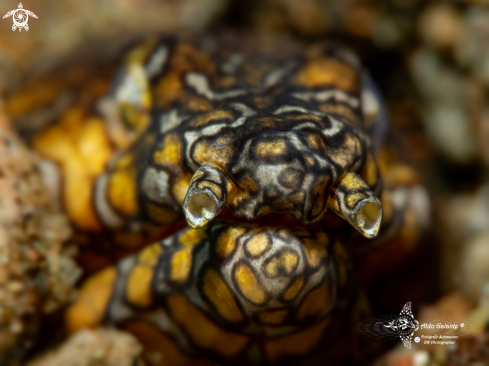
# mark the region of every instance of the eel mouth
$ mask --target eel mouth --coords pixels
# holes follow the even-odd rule
[[[273,223],[280,222],[297,226],[307,226],[296,221],[291,222],[290,215],[273,214],[264,218],[258,218],[247,221],[240,221],[235,217],[224,212],[227,206],[244,216],[253,217],[251,212],[242,212],[231,204],[236,201],[236,197],[232,198],[236,193],[239,187],[234,184],[221,169],[211,164],[204,164],[193,175],[182,206],[185,218],[189,226],[195,229],[204,226],[217,217],[223,216],[228,219],[232,217],[239,222]],[[365,237],[369,239],[375,238],[378,234],[383,216],[383,210],[381,202],[372,190],[358,174],[352,171],[346,171],[335,183],[329,192],[325,192],[327,196],[327,207],[341,217]],[[312,222],[319,220],[324,221],[324,217],[311,217]],[[315,198],[320,200],[320,196],[316,194]],[[302,217],[308,216],[304,212]]]
[[[259,217],[254,219],[248,219],[244,217],[240,217],[234,216],[229,208],[224,208],[217,218],[228,221],[232,221],[236,223],[243,224],[251,224],[261,226],[275,227],[282,226],[298,228],[297,227],[303,228],[308,230],[313,229],[317,229],[322,227],[322,221],[312,224],[306,224],[296,219],[291,215],[287,213],[272,213],[265,215]]]

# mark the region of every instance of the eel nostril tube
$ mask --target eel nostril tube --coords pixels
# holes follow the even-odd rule
[[[366,238],[375,238],[378,234],[382,218],[383,212],[382,206],[380,201],[364,181],[355,172],[348,172],[340,179],[328,199],[328,206],[340,216],[346,220]]]
[[[220,169],[212,165],[208,164],[200,167],[194,174],[191,180],[190,185],[183,203],[183,209],[187,223],[193,228],[199,228],[205,225],[219,214],[225,206],[228,194],[232,187],[228,179]]]

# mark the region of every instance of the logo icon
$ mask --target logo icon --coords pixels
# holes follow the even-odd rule
[[[412,311],[412,306],[411,302],[406,302],[399,315],[392,314],[368,318],[357,324],[357,331],[368,337],[380,339],[390,342],[398,342],[400,338],[405,347],[409,349],[412,347],[413,336],[416,343],[433,344],[443,345],[454,344],[459,337],[464,337],[463,333],[458,333],[458,329],[471,326],[478,327],[480,324],[472,323],[463,323],[457,317],[445,316],[443,318],[435,319],[435,323],[427,322],[420,324],[414,317]],[[414,333],[420,329],[424,334],[414,337]],[[425,329],[429,330],[428,333],[424,332]]]
[[[14,25],[13,23],[12,30],[14,31],[18,28],[20,33],[23,27],[27,32],[29,29],[29,27],[27,23],[28,21],[29,15],[35,18],[38,18],[33,12],[23,9],[23,5],[19,2],[18,8],[9,12],[3,16],[3,19],[12,16]]]
[[[395,319],[391,321],[383,326],[390,329],[394,332],[400,337],[405,347],[409,349],[411,348],[411,343],[414,332],[419,329],[419,323],[414,317],[411,308],[411,302],[407,302],[404,306],[399,316]]]

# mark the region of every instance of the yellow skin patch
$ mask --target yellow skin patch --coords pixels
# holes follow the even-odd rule
[[[135,216],[139,210],[139,205],[137,199],[136,170],[132,167],[119,170],[117,170],[110,176],[108,186],[108,197],[111,203],[118,211],[127,216]]]
[[[184,95],[182,84],[180,77],[181,76],[177,74],[169,73],[166,77],[162,79],[158,86],[156,90],[156,96],[155,101],[159,107],[170,107],[171,103],[178,99],[183,99]]]
[[[161,149],[158,149],[154,154],[154,159],[155,163],[165,166],[166,165],[182,165],[182,145],[179,137],[175,134],[168,134],[164,139],[161,145]]]
[[[252,195],[258,193],[259,189],[255,181],[248,175],[239,182],[240,190],[236,192],[228,199],[228,204],[230,201],[232,205],[237,206],[241,200],[245,199]]]
[[[247,231],[243,228],[231,228],[226,229],[226,231],[220,235],[217,241],[216,250],[222,258],[226,257],[232,252],[236,245],[236,239]]]
[[[310,164],[310,165],[314,165],[315,164],[314,159],[308,156],[306,157],[305,158],[306,162]]]
[[[341,179],[341,183],[344,187],[350,191],[353,191],[366,187],[366,186],[365,182],[360,179],[356,174],[346,173]],[[330,199],[328,202],[334,210],[339,211],[338,203],[334,200]]]
[[[129,103],[120,103],[120,110],[121,118],[130,126],[131,130],[127,131],[126,139],[127,139],[129,143],[137,138],[141,132],[143,132],[148,126],[150,119],[147,112],[143,111]],[[126,142],[125,147],[129,147]]]
[[[357,138],[355,138],[347,134],[344,138],[344,142],[342,145],[341,149],[338,150],[337,154],[332,155],[331,158],[335,163],[341,166],[346,167],[352,164],[353,157],[358,155],[358,153],[361,149],[360,143]]]
[[[109,145],[106,135],[103,120],[96,118],[89,118],[83,125],[79,132],[79,135],[76,142],[76,146],[79,153],[87,165],[88,173],[92,175],[96,175],[103,171],[106,162],[112,151]]]
[[[358,74],[357,71],[348,65],[334,59],[327,57],[323,57],[309,62],[304,68],[298,72],[296,81],[300,84],[310,88],[327,87],[325,86],[335,87],[343,91],[354,92],[358,90],[359,86]]]
[[[217,271],[211,269],[206,272],[204,279],[203,290],[205,294],[222,316],[231,322],[238,322],[244,320],[243,316],[237,304],[231,291],[219,275]]]
[[[190,97],[186,102],[186,107],[190,110],[196,112],[202,112],[211,110],[213,107],[211,103],[205,99],[204,98],[196,97]]]
[[[308,317],[317,315],[324,309],[328,306],[330,298],[329,287],[327,283],[324,284],[308,293],[305,297],[298,310],[297,317],[300,320],[304,319]]]
[[[361,193],[354,193],[356,194],[349,195],[346,201],[347,205],[350,207],[354,207],[358,201],[365,197],[365,195]]]
[[[255,153],[260,156],[263,157],[268,157],[283,154],[285,151],[287,147],[284,141],[280,140],[272,142],[266,142],[260,143],[256,146]]]
[[[222,196],[222,191],[220,187],[216,184],[212,182],[207,181],[203,181],[197,184],[197,188],[201,189],[202,190],[206,188],[208,188],[214,193],[217,198],[221,198]]]
[[[328,244],[329,240],[328,236],[320,232],[319,235],[319,239],[315,240],[309,238],[305,238],[303,242],[303,246],[306,256],[308,262],[310,266],[314,268],[318,266],[322,258],[324,258],[326,254],[326,245]]]
[[[292,284],[285,292],[284,295],[284,299],[288,301],[293,300],[301,289],[305,281],[301,278],[297,278]]]
[[[191,181],[190,179],[191,184],[192,183],[196,181],[200,178],[205,175],[204,171],[200,170],[199,170],[197,171],[193,174]]]
[[[183,245],[183,246],[180,250],[173,254],[171,261],[171,280],[178,282],[183,282],[188,280],[193,260],[193,255],[192,255],[194,247],[203,239],[208,237],[203,229],[196,229],[194,230],[187,230],[178,236],[179,243]]]
[[[95,118],[89,118],[79,109],[73,109],[67,112],[60,123],[51,127],[36,137],[33,144],[36,151],[42,155],[57,162],[60,166],[64,179],[64,188],[62,194],[63,202],[70,218],[77,227],[83,230],[99,231],[102,227],[92,206],[92,187],[96,176],[104,171],[105,164],[112,154],[112,149],[104,129],[103,121]]]
[[[316,346],[330,321],[329,317],[325,319],[302,331],[289,335],[275,338],[265,341],[264,344],[265,351],[267,358],[270,362],[275,362],[285,355],[294,356],[299,356],[307,353],[315,346]]]
[[[162,208],[156,205],[151,202],[145,202],[144,206],[147,214],[151,219],[153,221],[162,225],[170,224],[177,220],[178,218],[182,216],[180,213]]]
[[[256,277],[248,266],[244,264],[239,264],[235,272],[235,279],[237,283],[239,288],[245,297],[247,299],[251,302],[257,304],[263,303],[266,299],[265,292],[261,288],[258,282]]]
[[[151,281],[153,277],[154,270],[153,269],[157,262],[159,257],[163,250],[160,244],[154,244],[145,248],[138,256],[138,264],[134,267],[129,275],[126,290],[126,299],[132,304],[138,307],[146,307],[151,305],[153,300],[152,297]]]
[[[359,174],[365,182],[369,187],[373,187],[377,184],[378,178],[378,170],[375,163],[374,159],[371,153],[366,154],[366,160],[362,168],[359,173]]]
[[[299,192],[295,194],[290,196],[289,199],[290,202],[302,202],[304,198],[304,194],[303,192]]]
[[[233,149],[229,146],[225,145],[216,147],[217,146],[210,146],[205,142],[200,142],[195,145],[195,150],[193,156],[194,159],[197,163],[202,165],[207,163],[211,163],[217,166],[224,166],[229,163],[233,153]]]
[[[266,274],[271,277],[274,277],[278,275],[281,268],[286,274],[290,275],[295,267],[298,261],[298,256],[290,252],[285,252],[279,255],[281,256],[273,258],[266,266],[265,269]]]
[[[266,215],[272,213],[272,210],[270,206],[262,206],[259,211],[257,215],[257,216],[261,216]]]
[[[160,366],[209,366],[213,365],[213,362],[200,359],[191,358],[181,352],[177,344],[168,336],[163,334],[148,323],[142,322],[130,322],[123,327],[135,336],[144,347],[143,357],[145,358],[149,365]]]
[[[215,122],[219,120],[234,120],[234,115],[231,111],[225,110],[218,110],[220,109],[205,113],[196,118],[192,120],[192,122],[189,127],[194,128],[198,127],[202,127],[208,124]]]
[[[215,351],[222,355],[229,357],[237,354],[249,341],[249,337],[234,333],[223,331],[206,318],[202,312],[189,303],[187,299],[182,295],[175,294],[168,296],[167,303],[173,318],[183,327],[197,345],[205,349]]]
[[[188,246],[175,253],[172,258],[171,263],[171,278],[173,281],[182,282],[187,280],[189,275],[192,263],[192,254],[193,248],[192,246]]]
[[[186,245],[190,245],[197,244],[203,239],[207,237],[205,230],[201,229],[198,229],[194,230],[189,230],[185,231],[181,234],[180,235],[178,239],[181,244]]]
[[[76,303],[69,308],[66,314],[66,324],[70,332],[74,332],[80,329],[88,327],[93,327],[99,324],[103,319],[107,306],[112,294],[117,277],[117,272],[115,268],[111,267],[90,278],[83,286],[78,295]]]
[[[151,266],[151,267],[155,266],[158,260],[158,256],[162,253],[163,250],[160,244],[153,244],[148,246],[144,249],[142,251],[139,255],[138,258],[138,262],[143,265]]]
[[[287,172],[286,174],[281,174],[280,178],[284,185],[288,186],[289,187],[293,187],[296,183],[296,182],[300,181],[302,177],[300,172],[296,171],[292,170],[294,171]]]
[[[326,205],[327,197],[327,190],[326,188],[328,183],[328,179],[323,177],[318,180],[316,188],[313,191],[314,195],[319,198],[318,199],[315,204],[316,208],[312,210],[312,214],[314,215],[318,214],[322,211],[324,210],[324,206]]]
[[[265,324],[272,325],[278,325],[283,324],[289,312],[289,310],[285,309],[283,310],[267,311],[259,313],[258,316],[260,322]]]
[[[129,51],[125,57],[128,62],[140,63],[144,63],[148,56],[150,56],[158,42],[158,39],[154,37],[151,37],[146,40],[142,42]]]
[[[211,60],[208,55],[195,47],[189,43],[182,42],[176,45],[169,63],[169,70],[156,87],[155,92],[155,104],[159,107],[163,108],[168,107],[174,102],[179,101],[184,102],[187,96],[182,80],[183,74],[187,72],[200,72],[206,74],[213,74],[215,70],[215,65]]]
[[[291,237],[289,229],[287,229],[283,228],[285,229],[279,229],[278,233],[283,239],[287,239]]]
[[[353,113],[352,109],[344,105],[339,105],[323,104],[319,106],[319,109],[323,112],[330,114],[335,114],[340,115],[344,117],[350,122],[357,125],[361,125],[361,122],[356,114]]]
[[[248,241],[246,245],[246,249],[248,253],[249,253],[253,256],[258,256],[262,254],[265,250],[269,248],[270,244],[269,240],[266,234],[264,233],[260,233],[253,235]]]
[[[126,297],[129,302],[134,305],[140,307],[146,307],[152,304],[152,299],[151,280],[153,276],[153,270],[151,267],[139,265],[134,268],[129,276],[127,285],[126,290]]]
[[[134,160],[134,156],[131,153],[127,153],[123,155],[116,161],[115,168],[123,170],[121,169],[131,168],[131,167],[133,164]]]
[[[176,200],[180,205],[184,203],[183,202],[189,187],[191,178],[192,178],[192,174],[190,173],[183,173],[178,179],[175,183],[173,187],[172,192]]]
[[[309,146],[319,151],[325,151],[325,147],[324,142],[320,137],[320,136],[313,134],[308,134],[307,137],[307,141]]]

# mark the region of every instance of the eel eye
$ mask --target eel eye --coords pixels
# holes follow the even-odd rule
[[[332,191],[328,199],[328,205],[336,213],[347,221],[366,238],[375,238],[378,234],[383,214],[383,209],[380,201],[360,176],[353,172],[348,172],[341,177]]]

